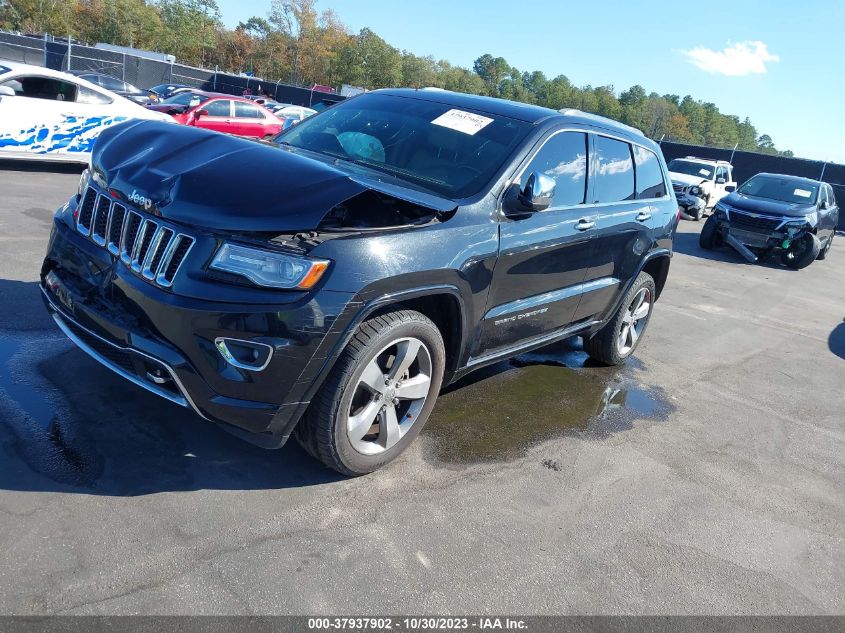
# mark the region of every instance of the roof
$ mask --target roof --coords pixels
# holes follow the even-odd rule
[[[485,96],[472,95],[442,90],[404,88],[406,89],[385,89],[373,91],[364,94],[382,94],[416,99],[484,112],[495,115],[507,117],[531,123],[536,123],[554,116],[561,116],[557,111],[539,106]]]
[[[491,97],[458,93],[437,88],[407,89],[385,89],[373,91],[364,94],[381,94],[418,99],[469,110],[473,110],[496,116],[502,116],[534,124],[554,120],[564,121],[592,127],[598,127],[628,136],[633,140],[652,146],[657,146],[651,140],[647,139],[640,130],[611,119],[573,109],[566,109],[559,111],[540,106]]]
[[[800,183],[813,184],[818,185],[824,182],[818,180],[804,177],[796,176],[786,174],[782,174],[763,172],[761,172],[755,175],[758,176],[769,176]]]
[[[49,68],[16,62],[7,61],[3,60],[0,66],[7,68],[14,73],[21,72],[30,73],[56,79],[69,80],[99,93],[106,93],[111,97],[126,102],[135,103],[120,95],[95,84],[83,78],[61,71],[57,71]]]
[[[689,160],[712,164],[732,166],[730,162],[718,159],[712,159],[700,157],[690,156],[683,157],[677,157],[677,159],[682,160]]]

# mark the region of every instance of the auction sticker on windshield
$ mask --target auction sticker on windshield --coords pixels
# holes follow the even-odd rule
[[[469,135],[473,135],[494,121],[494,119],[472,113],[455,109],[451,109],[433,120],[432,124],[444,127],[464,133]]]
[[[794,191],[794,195],[797,196],[801,197],[808,198],[812,195],[811,191],[798,188],[797,187]]]

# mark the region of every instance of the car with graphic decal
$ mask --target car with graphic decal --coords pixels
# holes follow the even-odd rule
[[[142,106],[81,78],[66,73],[31,65],[0,61],[0,158],[23,159],[88,163],[94,142],[102,131],[112,125],[134,119],[169,121],[173,120],[165,114],[148,110]]]

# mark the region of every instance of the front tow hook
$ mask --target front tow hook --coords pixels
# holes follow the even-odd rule
[[[749,262],[752,263],[756,263],[758,259],[756,255],[734,236],[728,233],[725,239],[725,241]]]

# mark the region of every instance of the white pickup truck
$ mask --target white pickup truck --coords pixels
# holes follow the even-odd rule
[[[687,194],[703,199],[707,209],[712,208],[720,199],[736,189],[737,185],[733,177],[733,168],[730,162],[705,159],[689,156],[671,160],[668,164],[669,175],[676,195]]]

